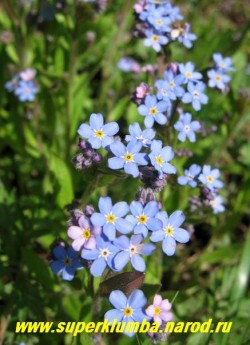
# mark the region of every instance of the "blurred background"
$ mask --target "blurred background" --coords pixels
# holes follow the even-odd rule
[[[68,204],[96,205],[100,195],[109,195],[116,201],[124,200],[132,202],[139,182],[129,177],[124,180],[108,175],[102,175],[97,180],[93,169],[78,172],[71,161],[78,151],[77,130],[80,124],[88,120],[91,112],[101,112],[107,120],[118,121],[123,136],[132,122],[144,120],[137,113],[136,105],[130,101],[130,96],[141,82],[153,83],[155,76],[147,72],[125,73],[116,66],[123,56],[130,56],[143,65],[149,64],[193,61],[200,72],[212,66],[212,54],[216,52],[232,57],[236,71],[232,76],[229,93],[223,94],[213,89],[207,90],[209,104],[193,116],[203,122],[207,131],[199,137],[196,144],[178,144],[174,149],[189,149],[193,157],[176,157],[174,163],[179,171],[193,163],[221,168],[224,184],[223,195],[227,211],[218,215],[198,210],[190,211],[190,197],[197,195],[191,188],[168,184],[161,196],[164,208],[170,212],[180,208],[186,215],[186,225],[193,234],[189,245],[181,246],[172,258],[148,257],[145,283],[161,285],[161,294],[170,300],[180,291],[172,306],[176,321],[205,321],[209,318],[219,321],[234,321],[231,334],[176,334],[169,337],[169,344],[205,345],[250,344],[250,293],[249,289],[250,257],[249,213],[250,207],[250,32],[250,5],[246,0],[221,2],[210,0],[177,1],[173,4],[179,7],[198,39],[189,51],[179,43],[171,44],[163,62],[151,48],[146,48],[140,39],[133,37],[135,22],[133,11],[134,0],[101,1],[97,4],[74,0],[57,1],[1,0],[0,5],[0,204],[0,315],[1,319],[0,344],[13,345],[22,342],[26,344],[95,344],[91,336],[83,334],[74,339],[70,334],[14,334],[16,321],[89,321],[93,318],[91,308],[92,300],[83,286],[86,272],[78,272],[75,280],[69,283],[63,281],[51,272],[48,258],[52,242],[67,240]],[[33,102],[22,102],[4,87],[14,76],[28,68],[36,70],[35,81],[38,91]],[[135,338],[104,336],[103,344],[110,342],[121,345],[136,344]],[[104,300],[99,320],[109,308],[108,302]],[[151,341],[143,336],[141,342],[145,345]]]

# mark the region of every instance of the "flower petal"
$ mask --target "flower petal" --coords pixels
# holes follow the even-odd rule
[[[126,307],[127,302],[127,298],[123,292],[119,290],[115,290],[113,291],[112,291],[109,297],[109,300],[112,305],[116,308],[118,309],[122,309]]]

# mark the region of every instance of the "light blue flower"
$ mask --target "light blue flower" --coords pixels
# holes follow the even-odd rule
[[[142,131],[140,126],[138,123],[134,123],[129,126],[129,131],[130,135],[126,135],[125,140],[128,142],[135,140],[142,142],[142,145],[146,147],[149,147],[153,138],[155,137],[155,132],[153,129],[149,128],[143,130]]]
[[[78,134],[82,137],[88,139],[88,141],[94,149],[98,149],[101,147],[106,148],[114,141],[113,139],[113,135],[114,135],[119,131],[119,127],[117,123],[115,122],[111,122],[107,124],[104,125],[104,122],[103,115],[99,113],[98,114],[94,113],[92,113],[89,121],[90,125],[85,124],[81,124],[81,125],[78,130]]]
[[[146,243],[142,243],[143,239],[143,235],[133,235],[130,240],[127,236],[121,236],[115,239],[113,243],[115,246],[121,250],[114,258],[114,266],[119,272],[123,269],[130,260],[133,267],[136,271],[144,272],[146,268],[145,263],[143,259],[140,255],[149,256],[152,254],[155,249],[154,245]]]
[[[140,322],[140,323],[144,320],[148,321],[149,317],[145,314],[144,307],[147,302],[147,300],[144,294],[141,290],[135,289],[128,298],[123,292],[119,290],[115,290],[110,293],[109,299],[110,303],[116,308],[112,309],[105,313],[104,320],[108,319],[107,320],[112,323],[115,319],[119,322]],[[131,337],[135,334],[132,332],[125,332],[123,333]],[[125,327],[126,330],[126,324]]]
[[[67,250],[63,245],[58,245],[58,246],[54,248],[52,252],[55,258],[55,259],[50,265],[52,270],[56,275],[61,276],[65,280],[70,281],[74,278],[75,272],[75,270],[80,269],[84,268],[83,267],[82,263],[78,256],[78,252],[77,252],[71,247],[70,246]]]
[[[128,221],[122,218],[128,213],[129,207],[127,203],[123,201],[112,205],[112,199],[109,197],[100,197],[98,205],[99,207],[100,213],[96,212],[92,214],[91,219],[92,224],[103,227],[103,232],[107,237],[110,241],[115,240],[116,230],[123,234],[127,234],[132,231],[133,225]]]
[[[187,137],[190,141],[190,142],[194,142],[196,141],[196,137],[195,132],[199,130],[201,127],[200,123],[197,121],[192,121],[192,115],[189,113],[184,113],[186,114],[181,114],[179,121],[176,122],[174,126],[174,127],[178,132],[179,130],[178,139],[183,142],[186,140]]]
[[[148,21],[157,31],[162,32],[169,32],[171,31],[171,27],[169,26],[170,22],[170,20],[168,17],[164,16],[164,8],[160,7],[158,7],[158,8],[152,11],[151,10],[147,19]]]
[[[218,179],[220,177],[220,173],[219,169],[211,169],[211,166],[209,165],[204,165],[202,172],[199,177],[199,180],[211,190],[213,191],[214,188],[222,188],[223,186],[223,182]]]
[[[172,100],[176,100],[177,97],[182,97],[183,93],[184,95],[184,89],[179,85],[182,85],[184,82],[185,78],[182,74],[176,75],[170,70],[166,70],[164,74],[164,79],[168,82],[170,91],[171,91],[169,94],[169,98]]]
[[[81,253],[82,258],[86,260],[93,260],[93,263],[91,264],[90,271],[92,275],[96,277],[102,275],[107,265],[110,269],[115,270],[113,263],[113,259],[119,250],[119,249],[115,247],[112,243],[106,240],[104,240],[101,236],[97,236],[99,237],[96,237],[96,248],[94,249],[86,249],[84,248]]]
[[[193,108],[197,111],[199,111],[201,108],[201,104],[207,104],[208,102],[208,97],[203,92],[205,88],[205,84],[202,82],[192,83],[194,82],[189,82],[187,87],[188,91],[183,95],[182,100],[183,103],[192,103]]]
[[[124,72],[131,72],[131,71],[135,73],[139,73],[141,70],[141,68],[138,62],[135,60],[129,57],[124,57],[120,59],[117,64],[117,67]]]
[[[210,204],[213,209],[213,213],[216,214],[224,212],[225,210],[224,202],[222,197],[220,196],[215,195],[213,200],[210,200]]]
[[[162,147],[162,142],[159,140],[154,140],[151,145],[151,152],[149,156],[151,163],[159,173],[159,178],[163,178],[163,173],[170,174],[175,174],[176,172],[176,168],[171,164],[168,162],[174,158],[174,153],[171,147],[170,146]]]
[[[169,110],[171,106],[171,102],[170,99],[174,98],[173,97],[173,93],[171,89],[168,81],[164,80],[157,80],[155,83],[155,85],[157,89],[157,99],[165,101],[169,106]],[[176,97],[175,98],[176,100]]]
[[[188,83],[190,81],[197,81],[201,79],[202,79],[202,74],[194,71],[195,67],[195,66],[192,62],[188,62],[185,64],[179,64],[179,69],[180,73],[184,76],[184,83]]]
[[[152,47],[156,52],[159,52],[161,50],[161,46],[164,45],[166,45],[169,41],[169,39],[164,35],[153,30],[146,30],[146,39],[144,39],[144,45],[148,47]]]
[[[195,187],[197,186],[197,181],[196,181],[201,171],[201,167],[199,165],[195,164],[192,164],[189,169],[185,169],[185,176],[182,176],[178,177],[178,183],[181,185],[188,185],[194,188]]]
[[[168,2],[163,2],[162,6],[164,10],[164,14],[167,15],[171,23],[172,22],[179,21],[183,19],[183,17],[180,12],[180,8],[176,6],[172,6],[172,4],[171,3],[167,1]]]
[[[35,96],[38,91],[37,85],[32,81],[27,81],[29,82],[24,81],[20,81],[14,91],[15,94],[21,102],[30,101],[34,101],[35,97]]]
[[[231,78],[229,75],[224,74],[220,71],[219,71],[212,69],[207,72],[207,74],[209,79],[208,84],[209,87],[214,88],[216,87],[217,88],[221,90],[224,90],[229,82],[230,82]]]
[[[215,67],[223,73],[226,72],[231,71],[235,71],[235,68],[232,67],[232,59],[229,57],[223,57],[222,54],[218,53],[214,53],[213,55],[213,59],[215,64]]]
[[[6,91],[12,92],[17,88],[19,81],[19,75],[15,75],[17,76],[14,76],[11,80],[6,83],[5,84],[5,88],[8,90]]]
[[[144,207],[139,201],[133,201],[130,206],[130,208],[132,215],[128,215],[126,218],[129,222],[133,224],[134,228],[134,233],[137,234],[142,234],[144,238],[146,238],[148,234],[148,230],[155,231],[161,228],[161,223],[158,219],[154,218],[159,211],[159,207],[157,202],[156,201],[152,201],[148,202]]]
[[[186,48],[191,48],[193,44],[192,41],[196,40],[197,38],[196,34],[190,33],[190,25],[189,23],[185,23],[185,28],[178,37],[178,41],[182,43]]]
[[[147,128],[151,128],[154,124],[154,122],[156,122],[161,125],[163,125],[167,123],[167,116],[162,113],[166,112],[169,108],[169,103],[168,103],[164,101],[158,101],[155,95],[147,95],[145,99],[145,104],[143,104],[138,107],[138,111],[140,115],[145,116],[144,123]]]
[[[180,227],[185,219],[184,214],[180,211],[176,211],[169,216],[166,211],[162,211],[158,213],[157,218],[161,220],[163,225],[161,229],[152,233],[150,240],[153,242],[157,242],[162,241],[162,249],[168,256],[172,256],[175,252],[176,248],[176,241],[181,243],[185,243],[189,241],[190,237],[189,233],[185,230]]]
[[[119,141],[117,141],[111,144],[110,147],[111,152],[117,157],[108,158],[108,167],[115,170],[124,168],[124,171],[128,174],[132,175],[134,177],[139,177],[139,170],[137,165],[148,165],[147,157],[146,153],[139,153],[142,147],[142,142],[135,140],[131,140],[127,146],[127,147]]]

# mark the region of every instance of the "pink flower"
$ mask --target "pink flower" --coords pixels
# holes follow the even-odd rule
[[[36,74],[36,71],[32,69],[27,69],[25,70],[21,72],[20,71],[20,76],[22,80],[26,81],[30,81],[33,80]]]
[[[147,315],[153,318],[154,322],[159,322],[161,326],[162,322],[162,321],[167,322],[171,321],[173,319],[173,315],[170,311],[172,304],[167,300],[169,299],[162,300],[162,297],[159,295],[155,295],[154,297],[153,304],[148,307],[145,311]]]
[[[80,251],[83,247],[87,249],[92,249],[96,248],[96,236],[100,235],[101,231],[101,227],[97,226],[95,226],[90,222],[89,218],[83,215],[79,218],[78,222],[79,226],[70,226],[67,232],[68,236],[72,239],[73,239],[72,246],[75,251]]]

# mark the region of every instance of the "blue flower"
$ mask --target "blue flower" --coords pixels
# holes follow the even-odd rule
[[[34,101],[35,97],[35,96],[38,91],[37,85],[32,81],[27,81],[29,82],[24,81],[20,81],[14,91],[16,96],[18,97],[21,102],[30,101]]]
[[[122,218],[127,214],[129,210],[129,205],[125,202],[119,202],[112,206],[112,201],[110,197],[100,197],[98,205],[101,213],[94,212],[91,217],[91,221],[94,225],[103,227],[103,232],[110,241],[115,239],[116,230],[123,234],[126,234],[132,231],[133,225],[128,221]]]
[[[224,58],[220,53],[215,53],[214,55],[213,53],[213,58],[215,65],[215,67],[223,73],[229,71],[235,71],[235,68],[232,67],[232,59],[229,57]]]
[[[148,47],[152,47],[156,52],[158,52],[162,49],[161,48],[162,45],[166,45],[169,41],[169,40],[167,37],[160,33],[156,32],[152,30],[146,30],[146,39],[144,39],[144,45]]]
[[[174,158],[174,153],[171,147],[167,146],[162,148],[162,142],[159,140],[154,140],[151,145],[151,152],[149,155],[149,157],[151,161],[151,163],[159,173],[159,178],[163,178],[163,173],[170,174],[175,174],[176,172],[176,168],[168,162]]]
[[[158,101],[156,97],[157,96],[147,95],[145,99],[145,104],[143,104],[138,107],[138,111],[140,115],[145,116],[144,123],[147,128],[149,128],[153,126],[154,122],[156,122],[161,125],[163,125],[167,123],[167,116],[162,113],[166,112],[169,108],[169,103],[168,103],[164,101]]]
[[[181,185],[188,185],[194,188],[195,187],[197,186],[197,182],[196,180],[201,171],[201,167],[199,165],[195,164],[192,164],[189,169],[185,169],[185,176],[182,176],[178,177],[178,183]]]
[[[141,68],[138,62],[133,59],[129,57],[124,57],[120,59],[117,65],[118,68],[124,72],[131,72],[131,71],[135,73],[139,73],[141,70]]]
[[[161,7],[157,8],[159,9],[155,9],[155,10],[150,12],[148,17],[147,19],[148,21],[157,31],[162,32],[170,32],[171,30],[170,25],[169,27],[170,21],[170,20],[168,17],[164,16],[164,9]]]
[[[128,142],[135,140],[142,142],[142,145],[146,147],[149,147],[153,138],[155,137],[155,132],[154,130],[150,128],[143,130],[141,130],[140,125],[137,123],[133,123],[133,124],[129,126],[129,131],[130,135],[126,135],[125,140]]]
[[[130,206],[130,208],[132,215],[128,215],[126,218],[129,222],[133,224],[134,228],[134,233],[137,234],[141,234],[146,238],[148,234],[148,230],[155,231],[161,228],[161,223],[158,219],[154,218],[159,211],[159,207],[157,202],[156,201],[152,201],[148,202],[144,207],[139,201],[133,201]]]
[[[185,29],[180,31],[182,32],[180,34],[178,37],[178,41],[182,43],[186,48],[191,48],[193,44],[192,45],[192,41],[196,40],[197,38],[196,34],[190,33],[190,25],[189,23],[185,23]]]
[[[169,71],[165,71],[164,75],[164,79],[169,83],[169,87],[171,91],[169,94],[169,98],[173,100],[176,100],[177,97],[182,97],[183,93],[184,95],[184,90],[180,85],[184,83],[185,77],[181,74],[175,76],[171,70],[167,70]]]
[[[205,84],[202,82],[192,83],[194,82],[189,82],[187,87],[188,91],[183,95],[182,100],[183,103],[192,103],[193,108],[197,111],[199,111],[201,108],[201,104],[207,104],[208,102],[208,97],[203,92],[205,88]]]
[[[180,20],[184,19],[183,18],[183,17],[180,13],[180,8],[176,6],[174,8],[170,2],[166,2],[162,4],[164,10],[164,14],[168,16],[169,20],[172,22]]]
[[[219,169],[211,169],[211,166],[205,164],[199,177],[199,180],[211,190],[212,190],[215,188],[222,188],[223,186],[223,182],[217,179],[220,177],[220,173]]]
[[[224,90],[229,82],[230,82],[231,78],[229,75],[224,74],[220,71],[219,71],[212,69],[207,72],[208,78],[209,76],[208,86],[212,88],[216,87],[221,90]]]
[[[110,269],[115,270],[113,263],[113,259],[119,250],[119,249],[115,247],[112,243],[106,240],[104,240],[101,236],[97,236],[99,237],[96,237],[96,248],[94,249],[86,249],[84,248],[81,253],[82,258],[88,260],[93,260],[93,263],[91,264],[90,271],[93,276],[98,277],[96,276],[101,276],[107,265]]]
[[[221,213],[225,211],[225,207],[223,203],[224,202],[222,197],[220,196],[215,195],[213,200],[210,200],[210,204],[213,209],[214,214],[216,214]]]
[[[81,125],[78,130],[78,134],[82,137],[88,139],[88,141],[94,149],[98,149],[101,147],[105,148],[109,146],[114,140],[113,139],[113,135],[114,135],[119,131],[119,127],[117,123],[116,122],[112,122],[105,125],[104,126],[104,122],[103,115],[99,113],[98,114],[92,113],[89,121],[90,125],[85,124],[81,124]]]
[[[179,64],[179,69],[180,73],[184,76],[184,83],[188,83],[190,81],[196,81],[202,79],[202,74],[194,71],[195,67],[194,63],[188,62],[185,64]]]
[[[155,245],[140,243],[144,240],[142,235],[133,235],[130,240],[127,236],[121,236],[113,241],[114,245],[121,250],[114,258],[114,266],[119,272],[123,269],[130,260],[134,269],[141,272],[145,272],[146,266],[144,261],[140,255],[149,256],[152,254],[155,249]]]
[[[115,290],[110,293],[109,299],[110,303],[116,308],[112,309],[105,313],[104,320],[108,319],[107,320],[112,323],[115,319],[118,322],[139,322],[141,323],[144,319],[148,321],[149,319],[145,312],[143,308],[147,302],[146,298],[144,294],[141,290],[135,289],[127,299],[126,295],[120,290]],[[131,332],[122,332],[127,335],[131,337],[135,334]],[[126,330],[126,324],[125,327]]]
[[[78,252],[77,252],[71,247],[70,246],[67,250],[63,245],[59,245],[52,250],[53,254],[55,258],[55,259],[50,265],[52,270],[56,275],[61,276],[64,280],[71,281],[74,277],[76,268],[77,269],[82,269],[83,267],[81,260],[78,257]]]
[[[175,252],[176,248],[176,241],[181,243],[185,243],[189,241],[190,237],[189,233],[185,230],[180,227],[185,219],[184,214],[180,211],[176,211],[169,216],[169,217],[166,211],[162,211],[158,213],[157,218],[161,220],[163,225],[161,229],[152,233],[150,240],[153,242],[157,242],[162,241],[162,249],[168,256],[172,256]]]
[[[8,90],[6,91],[12,92],[17,88],[19,80],[19,76],[17,75],[15,76],[14,76],[11,80],[6,83],[5,84],[5,88]]]
[[[189,113],[185,113],[180,116],[179,121],[175,123],[174,128],[181,133],[178,134],[178,139],[183,142],[188,138],[191,141],[189,142],[194,142],[196,141],[196,137],[195,132],[199,130],[201,127],[199,122],[197,121],[192,121],[192,115]]]
[[[171,102],[170,99],[174,98],[173,97],[173,93],[171,89],[168,81],[164,80],[157,80],[155,83],[155,85],[157,89],[157,98],[160,100],[162,100],[168,103],[170,109],[171,106]],[[171,98],[170,96],[171,93]],[[175,98],[176,100],[176,97]]]
[[[127,147],[119,141],[117,141],[111,144],[110,147],[111,152],[117,157],[108,158],[108,167],[115,170],[124,168],[125,172],[135,177],[139,176],[139,170],[137,164],[142,165],[148,165],[147,156],[145,153],[139,153],[142,147],[142,141],[131,140],[127,146]]]

